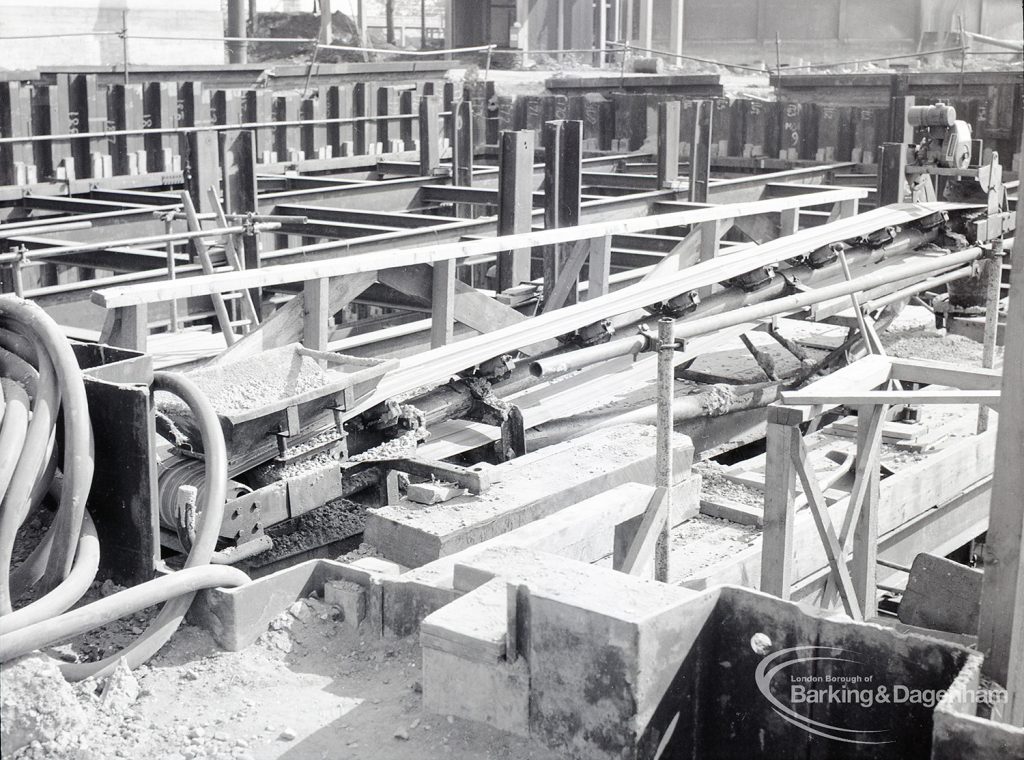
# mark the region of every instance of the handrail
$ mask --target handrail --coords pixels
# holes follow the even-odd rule
[[[327,277],[448,260],[523,248],[563,243],[618,234],[626,234],[708,221],[777,212],[789,209],[829,204],[868,197],[867,188],[848,188],[814,192],[814,186],[808,186],[809,193],[797,196],[700,208],[623,220],[617,220],[462,242],[393,250],[385,258],[376,252],[221,274],[208,275],[171,281],[99,289],[93,292],[91,301],[108,308],[133,306],[245,288],[264,287]]]

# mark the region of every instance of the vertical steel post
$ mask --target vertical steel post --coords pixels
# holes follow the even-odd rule
[[[712,133],[712,117],[714,100],[702,100],[696,102],[695,115],[695,124],[693,136],[690,165],[688,200],[692,203],[706,203],[708,195],[708,186],[710,174],[710,144]]]
[[[242,38],[247,37],[245,0],[228,0],[227,15],[227,36],[233,38]],[[245,42],[234,40],[227,43],[228,63],[247,63],[247,50]]]
[[[674,322],[672,318],[664,317],[658,321],[658,340],[656,454],[656,476],[655,485],[662,493],[663,502],[661,511],[665,516],[655,548],[655,579],[668,583],[670,560],[671,492],[673,476],[672,461],[673,408],[674,402],[674,355],[675,349]]]

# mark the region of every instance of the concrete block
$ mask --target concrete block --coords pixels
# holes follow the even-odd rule
[[[471,659],[486,663],[504,659],[506,652],[507,614],[507,582],[503,579],[495,578],[431,614],[422,621],[420,629],[421,646],[444,650],[464,659]]]
[[[521,659],[514,663],[500,661],[487,664],[465,659],[445,651],[424,646],[422,678],[423,688],[422,703],[425,710],[438,714],[451,715],[488,724],[498,729],[522,736],[529,734],[529,677],[527,663]]]
[[[387,637],[404,637],[417,633],[421,621],[432,613],[457,599],[461,594],[452,588],[450,582],[445,583],[443,577],[415,578],[412,573],[396,578],[382,577],[379,582],[381,593],[380,609],[382,634]]]
[[[375,557],[363,557],[348,563],[349,566],[368,573],[392,577],[399,575],[405,570],[397,563]]]
[[[410,501],[420,504],[428,505],[446,502],[466,493],[465,489],[452,484],[438,483],[415,483],[408,486],[406,490],[406,498]]]
[[[402,636],[414,633],[423,617],[475,585],[458,589],[454,586],[454,569],[457,564],[470,564],[475,557],[493,547],[511,545],[544,552],[589,563],[610,561],[613,550],[616,525],[641,516],[654,491],[654,487],[633,483],[626,483],[608,491],[452,555],[446,556],[408,572],[387,585],[384,630],[392,635]],[[700,476],[695,474],[684,480],[679,489],[687,494],[686,498],[681,497],[674,503],[680,508],[679,523],[689,517],[699,500]]]
[[[634,757],[645,730],[714,610],[718,599],[716,591],[699,595],[681,588],[638,578],[605,568],[515,546],[492,546],[453,568],[456,590],[478,589],[462,599],[491,590],[498,581],[525,589],[526,598],[515,612],[523,636],[517,647],[529,664],[530,700],[529,732],[549,746],[577,757],[598,758]],[[491,605],[478,607],[478,613],[489,614],[493,634],[503,622],[507,633],[510,614],[507,607],[502,617],[497,595]]]
[[[528,658],[531,678],[530,733],[548,746],[571,755],[595,760],[643,757],[646,728],[663,701],[671,694],[676,675],[682,670],[717,606],[717,592],[709,592],[700,598],[683,599],[667,594],[633,594],[607,593],[599,586],[557,588],[553,583],[529,584],[529,619]]]
[[[440,505],[425,506],[405,499],[396,504],[369,511],[364,538],[390,559],[410,567],[417,567],[514,529],[626,482],[654,483],[656,429],[651,426],[630,424],[595,432],[524,456],[497,466],[501,480],[483,494],[462,496]],[[674,438],[674,469],[681,481],[688,476],[693,454],[693,445],[688,437],[676,434]]]
[[[341,610],[344,622],[351,628],[357,628],[360,623],[366,617],[367,603],[367,590],[358,584],[348,581],[338,580],[325,582],[324,591],[324,601],[328,604],[336,606]]]

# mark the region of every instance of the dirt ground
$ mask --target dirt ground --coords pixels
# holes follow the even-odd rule
[[[282,758],[293,760],[421,760],[426,758],[552,760],[558,756],[531,742],[453,717],[424,713],[421,707],[420,650],[415,638],[398,641],[366,640],[333,616],[334,609],[314,599],[301,602],[275,620],[270,630],[255,644],[240,652],[221,651],[206,630],[185,624],[158,656],[134,671],[139,696],[105,706],[102,684],[87,681],[73,687],[74,697],[84,714],[79,731],[63,731],[51,742],[25,748],[13,756],[27,760],[105,760],[109,758],[152,758],[156,760],[189,760],[193,758],[268,760]],[[9,666],[4,669],[5,700],[14,697]]]

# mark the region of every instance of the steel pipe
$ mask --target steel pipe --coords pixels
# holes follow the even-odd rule
[[[735,287],[713,294],[698,305],[693,313],[682,320],[680,324],[712,317],[723,317],[723,327],[739,324],[750,319],[734,317],[755,304],[779,302],[786,291],[791,288],[790,282],[797,281],[803,286],[811,287],[822,282],[828,283],[843,274],[837,262],[817,269],[804,265],[787,269],[785,277],[778,273],[768,285],[750,293]],[[649,342],[642,334],[628,339],[614,340],[608,343],[563,354],[540,358],[530,364],[530,372],[537,378],[581,368],[597,362],[650,350]],[[847,258],[860,268],[878,265],[883,257],[898,255],[921,246],[934,239],[937,233],[911,230],[902,234],[889,246],[877,249],[862,247],[847,250]],[[882,284],[899,280],[898,267],[888,266],[878,274],[883,278]],[[826,292],[830,284],[813,289],[809,294],[814,295]],[[816,303],[835,297],[826,295],[809,303]]]

